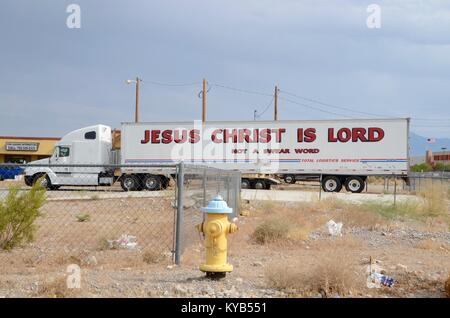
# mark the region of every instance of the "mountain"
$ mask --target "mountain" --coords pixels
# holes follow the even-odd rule
[[[442,151],[441,148],[445,146],[449,152],[450,150],[450,138],[436,138],[436,142],[431,144],[427,142],[427,138],[421,136],[414,133],[410,132],[410,156],[424,156],[426,151],[426,150],[430,149],[435,152],[436,151]]]

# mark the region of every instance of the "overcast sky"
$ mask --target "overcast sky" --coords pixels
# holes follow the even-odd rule
[[[210,84],[208,96],[208,120],[253,120],[255,108],[260,114],[272,100],[270,96],[245,93],[223,88],[218,85],[271,94],[276,84],[280,86],[279,119],[320,119],[370,116],[328,106],[332,105],[380,115],[435,119],[442,121],[413,121],[413,131],[427,137],[450,137],[450,0],[333,1],[267,0],[239,1],[151,1],[147,0],[107,1],[1,0],[0,5],[0,135],[61,136],[71,130],[99,123],[119,128],[121,122],[134,120],[134,86],[125,84],[125,80],[139,75],[144,81],[141,87],[141,121],[173,121],[201,119],[200,84],[185,86],[157,86],[152,81],[168,83],[200,83],[205,76]],[[68,29],[66,7],[73,2],[81,7],[81,29]],[[381,7],[381,28],[367,28],[366,21],[368,16],[367,5],[375,3]],[[260,119],[271,119],[274,111],[270,108]],[[323,102],[319,104],[290,95],[285,92]],[[285,99],[303,104],[295,104]]]

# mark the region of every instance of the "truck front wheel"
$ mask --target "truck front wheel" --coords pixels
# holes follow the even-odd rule
[[[332,176],[327,176],[322,179],[322,187],[325,192],[337,192],[341,191],[342,187],[342,184],[338,177]]]
[[[133,175],[126,175],[121,178],[121,186],[124,191],[136,191],[139,187],[139,180]]]
[[[365,184],[364,180],[360,177],[356,176],[351,176],[353,177],[348,177],[345,182],[345,187],[347,191],[354,193],[360,193],[364,190],[365,186]]]

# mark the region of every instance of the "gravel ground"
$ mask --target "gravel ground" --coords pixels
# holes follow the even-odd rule
[[[372,228],[361,226],[343,226],[342,237],[332,237],[327,231],[325,221],[336,217],[336,211],[330,211],[326,207],[321,210],[317,208],[303,211],[307,220],[314,218],[318,220],[306,239],[301,241],[260,245],[253,242],[250,237],[256,226],[265,220],[270,220],[273,215],[261,211],[264,207],[258,204],[248,206],[249,216],[241,216],[238,221],[239,231],[229,237],[229,262],[234,265],[234,271],[221,280],[208,280],[198,269],[204,258],[204,250],[200,237],[193,236],[184,253],[181,266],[174,266],[167,251],[162,259],[145,261],[145,251],[139,250],[122,251],[118,250],[102,251],[90,249],[78,254],[69,254],[49,262],[44,250],[36,252],[32,258],[18,258],[19,252],[1,255],[2,264],[0,271],[0,297],[324,297],[445,297],[444,283],[450,272],[450,233],[440,227],[429,229],[420,221],[393,221],[383,228]],[[355,274],[353,279],[363,286],[344,295],[333,293],[324,295],[320,290],[302,291],[286,288],[276,288],[268,281],[270,270],[275,265],[288,272],[291,265],[309,271],[320,266],[330,254],[339,263],[344,260],[350,260]],[[364,287],[366,278],[365,274],[370,258],[396,281],[392,288],[386,287],[372,289]],[[81,289],[67,289],[68,264],[78,264],[81,269]]]

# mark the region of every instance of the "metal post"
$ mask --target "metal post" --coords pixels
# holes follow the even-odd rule
[[[203,206],[205,207],[207,203],[206,194],[206,177],[207,179],[206,169],[204,169],[203,172]]]
[[[274,97],[274,121],[277,121],[278,119],[278,88],[279,87],[275,86]]]
[[[229,175],[227,174],[226,180],[227,196],[227,202],[230,202],[230,186],[231,180]]]
[[[398,178],[394,177],[394,207],[396,206],[396,202],[397,188],[397,179]]]
[[[175,259],[175,263],[179,266],[181,259],[182,245],[181,238],[182,233],[183,215],[183,209],[184,187],[184,165],[181,161],[178,166],[177,181],[178,196],[177,199],[177,206],[176,229],[176,234]]]
[[[322,173],[320,176],[319,191],[319,201],[321,201],[322,191]]]
[[[202,96],[202,123],[204,124],[206,121],[206,101],[207,87],[207,83],[206,79],[203,79]]]
[[[136,97],[135,114],[135,122],[138,123],[139,121],[139,95],[140,81],[139,77],[136,77]]]
[[[206,177],[207,179],[206,169],[204,169],[203,172],[203,206],[205,207],[207,206],[206,191]],[[202,222],[205,222],[206,218],[206,217],[205,213],[202,213]]]

